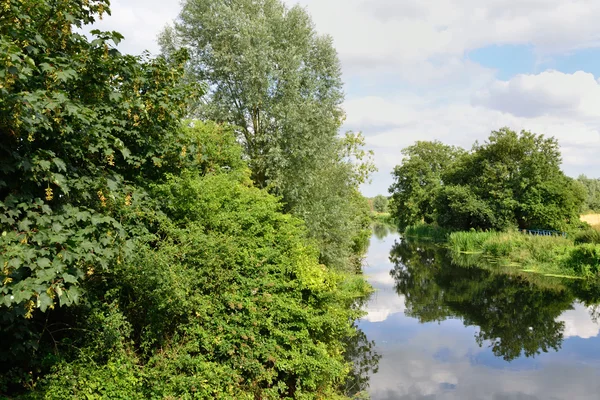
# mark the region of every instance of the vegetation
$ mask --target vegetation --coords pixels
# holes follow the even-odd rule
[[[371,154],[360,149],[364,141],[360,134],[349,133],[343,138],[337,136],[345,115],[342,109],[343,96],[340,64],[330,37],[318,35],[307,12],[299,6],[287,8],[281,0],[186,0],[174,28],[166,28],[161,37],[163,52],[169,57],[179,48],[186,48],[192,57],[187,65],[188,79],[206,82],[210,89],[196,111],[198,117],[227,122],[235,126],[256,185],[282,198],[285,212],[291,212],[306,221],[310,237],[316,240],[320,250],[322,262],[342,269],[353,249],[351,245],[366,227],[367,201],[357,192],[357,188],[374,168],[369,159]]]
[[[440,242],[446,240],[448,235],[450,232],[445,229],[433,224],[429,224],[419,223],[420,224],[410,225],[406,227],[403,233],[404,237],[413,238],[418,238],[422,240],[431,240]]]
[[[469,153],[435,142],[420,142],[404,150],[405,161],[393,171],[395,182],[390,188],[393,197],[392,214],[400,223],[401,228],[423,221],[427,223],[435,222],[441,227],[453,230],[483,229],[504,230],[513,228],[566,230],[579,223],[579,212],[584,196],[582,187],[560,170],[561,160],[557,140],[523,131],[519,134],[506,128],[493,132],[484,144],[475,144]]]
[[[494,263],[500,266],[517,266],[523,270],[545,274],[585,278],[600,278],[600,246],[588,243],[576,245],[572,239],[559,236],[552,237],[523,234],[519,232],[453,232],[448,237],[448,246],[456,257],[457,253],[466,253],[477,254],[467,261],[471,264]],[[577,243],[583,243],[582,239],[575,239]]]
[[[388,198],[382,195],[377,195],[372,199],[372,203],[373,211],[374,211],[378,213],[388,213],[388,208],[389,202]]]
[[[424,142],[420,141],[402,151],[404,158],[402,164],[396,167],[392,174],[395,180],[389,190],[392,195],[389,207],[392,215],[398,222],[400,229],[404,230],[407,226],[417,224],[421,222],[430,223],[434,222],[436,218],[435,199],[437,193],[443,184],[442,175],[465,152],[461,149],[445,145],[439,142]]]
[[[580,211],[583,213],[587,213],[591,212],[600,211],[600,179],[595,179],[589,178],[584,175],[580,175],[577,179],[577,182],[583,187],[585,196],[584,201],[581,207]]]
[[[364,385],[345,353],[349,343],[365,347],[352,323],[359,315],[356,300],[370,291],[363,278],[342,268],[359,258],[368,241],[369,209],[356,187],[370,168],[353,162],[363,155],[359,136],[338,139],[330,130],[338,129],[335,121],[324,121],[329,153],[320,154],[322,181],[314,182],[315,174],[295,186],[276,185],[272,192],[283,195],[284,201],[265,190],[254,158],[238,142],[238,127],[216,122],[184,119],[199,94],[194,80],[184,74],[186,48],[157,58],[124,56],[111,46],[122,38],[118,33],[94,32],[92,41],[72,31],[109,12],[107,0],[76,1],[25,0],[5,2],[0,18],[0,123],[0,284],[0,394],[12,398],[139,399],[190,398],[251,399],[342,399],[349,379]],[[260,136],[261,155],[282,152],[281,143]],[[289,140],[304,140],[302,124],[297,119],[284,130]],[[302,212],[305,199],[314,200],[311,216]],[[324,53],[310,53],[327,66],[328,46]],[[297,191],[302,200],[294,204],[287,193]],[[337,220],[323,217],[337,200],[332,212]]]

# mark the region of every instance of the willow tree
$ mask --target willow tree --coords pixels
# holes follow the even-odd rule
[[[348,214],[346,208],[351,206],[349,193],[357,189],[356,181],[357,169],[338,163],[345,147],[337,134],[345,118],[342,108],[343,96],[340,64],[330,37],[317,34],[310,17],[305,10],[298,6],[288,8],[279,0],[186,0],[174,28],[167,28],[160,37],[163,53],[169,56],[177,47],[186,47],[191,55],[187,77],[206,83],[209,90],[207,96],[199,103],[198,114],[200,118],[226,122],[237,126],[239,138],[243,144],[255,184],[283,198],[287,210],[302,216],[307,222],[315,238],[325,241],[319,232],[332,231],[323,227],[342,224],[337,231],[352,232],[343,214]],[[339,216],[334,209],[328,214],[323,212],[332,202],[341,205]],[[341,237],[328,242],[350,242]]]

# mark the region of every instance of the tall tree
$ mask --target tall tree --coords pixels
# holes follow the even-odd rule
[[[377,195],[373,200],[373,207],[374,211],[381,213],[383,213],[387,212],[388,208],[388,202],[389,204],[388,198],[382,195]]]
[[[435,220],[435,195],[442,185],[442,175],[458,157],[465,153],[463,149],[446,145],[438,141],[418,141],[413,145],[402,150],[404,158],[401,164],[395,168],[392,174],[394,178],[394,184],[388,189],[392,195],[390,207],[391,213],[399,223],[401,228],[423,221],[430,223]]]
[[[560,168],[562,160],[557,139],[524,131],[518,133],[507,128],[492,132],[486,143],[473,145],[473,150],[443,176],[446,185],[457,185],[468,188],[471,204],[477,204],[481,199],[490,211],[479,215],[488,214],[492,219],[475,223],[476,227],[486,228],[505,229],[510,227],[564,229],[571,222],[578,220],[578,213],[583,197],[580,187],[570,178],[564,175]],[[455,206],[463,208],[459,201]],[[456,213],[463,213],[458,208]]]
[[[198,109],[199,117],[227,122],[236,126],[256,185],[282,197],[286,210],[301,216],[307,223],[310,235],[320,243],[322,253],[331,252],[325,245],[337,247],[334,253],[347,253],[348,234],[356,231],[352,226],[350,196],[358,187],[357,177],[364,177],[363,171],[370,169],[370,164],[363,164],[363,169],[347,168],[345,153],[347,139],[337,137],[345,115],[341,107],[343,96],[340,64],[330,37],[318,35],[307,12],[299,6],[288,8],[279,0],[186,0],[175,27],[166,29],[160,37],[161,48],[167,56],[180,47],[188,48],[191,58],[188,68],[188,78],[207,83],[209,90]],[[361,141],[360,136],[350,135],[356,143]],[[362,153],[358,150],[350,158]],[[346,232],[343,236],[332,232]]]
[[[167,29],[160,38],[164,53],[169,53],[177,45],[188,47],[192,58],[189,70],[192,76],[209,84],[210,92],[199,112],[202,117],[231,123],[237,126],[248,156],[254,180],[260,187],[270,186],[292,203],[298,180],[315,170],[332,145],[343,120],[341,105],[343,97],[340,65],[330,37],[317,35],[307,12],[298,6],[289,9],[279,0],[186,0],[174,31]]]
[[[582,212],[593,211],[600,211],[600,179],[589,178],[584,175],[580,175],[577,179],[577,182],[583,186],[585,194],[585,199],[581,209]]]

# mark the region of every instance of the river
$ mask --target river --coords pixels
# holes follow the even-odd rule
[[[596,400],[600,399],[600,306],[600,287],[579,282],[531,275],[500,273],[492,267],[464,268],[453,265],[445,249],[428,243],[420,243],[402,240],[398,234],[379,227],[373,235],[364,270],[368,280],[376,290],[364,307],[367,315],[356,324],[372,345],[362,347],[369,350],[372,364],[378,363],[377,372],[367,374],[368,392],[373,400],[409,399],[414,400],[452,399],[529,400]]]

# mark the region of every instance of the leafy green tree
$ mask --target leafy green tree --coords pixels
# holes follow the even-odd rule
[[[199,111],[202,117],[219,121],[227,121],[238,127],[253,174],[253,179],[259,187],[271,186],[289,202],[294,202],[293,190],[302,184],[303,176],[311,176],[332,146],[343,119],[342,103],[343,97],[340,65],[330,37],[317,35],[307,12],[298,5],[289,9],[279,0],[216,0],[185,0],[174,32],[168,28],[161,38],[164,52],[168,54],[179,45],[189,49],[191,56],[189,71],[194,78],[208,83],[211,89],[205,105]]]
[[[388,211],[388,202],[389,204],[388,198],[382,195],[379,195],[374,198],[372,202],[374,211],[378,212],[379,213],[384,213]]]
[[[577,179],[577,182],[581,184],[584,188],[585,194],[585,199],[581,208],[581,212],[594,211],[600,211],[600,179],[589,178],[584,175],[580,175]]]
[[[578,212],[583,199],[582,192],[572,179],[564,175],[560,168],[561,158],[558,142],[554,139],[524,131],[519,134],[507,128],[492,132],[488,140],[483,144],[475,144],[471,152],[463,157],[442,176],[446,185],[462,186],[461,192],[469,194],[471,200],[464,206],[457,202],[453,203],[456,208],[451,213],[458,215],[474,212],[468,209],[474,207],[479,211],[474,213],[475,217],[467,224],[462,224],[455,228],[461,228],[467,225],[481,228],[504,229],[512,227],[566,230],[568,225],[579,220]],[[440,215],[439,221],[444,224],[446,216]],[[466,210],[460,209],[466,206]]]
[[[91,41],[71,30],[73,26],[80,27],[108,10],[106,1],[89,1],[83,5],[76,1],[43,1],[5,2],[0,18],[0,127],[2,139],[0,150],[0,255],[1,274],[0,302],[18,315],[32,316],[33,311],[77,303],[81,293],[81,284],[92,271],[106,270],[123,258],[127,236],[123,223],[129,218],[127,208],[139,198],[140,192],[134,185],[160,176],[168,159],[177,155],[177,129],[184,112],[184,101],[189,92],[177,82],[183,71],[170,67],[162,60],[123,56],[111,47],[111,42],[118,43],[123,37],[117,33],[93,32],[96,38]]]
[[[466,153],[437,142],[420,142],[402,151],[407,158],[394,172],[395,182],[390,188],[393,214],[403,227],[423,220],[427,223],[436,222],[442,227],[450,229],[467,229],[471,228],[503,230],[511,228],[566,230],[580,219],[578,213],[584,198],[583,188],[560,170],[561,158],[558,143],[555,138],[548,138],[525,131],[517,133],[507,128],[492,132],[488,140],[482,144],[476,143],[470,152]]]
[[[445,185],[439,190],[435,199],[436,215],[436,222],[439,226],[459,230],[468,230],[472,228],[485,229],[491,229],[496,227],[496,216],[488,203],[476,195],[469,186],[455,185]]]
[[[462,149],[451,146],[445,145],[438,141],[430,142],[420,141],[402,150],[404,158],[401,165],[395,167],[393,172],[394,182],[389,190],[392,195],[390,206],[391,214],[399,223],[401,229],[413,224],[423,221],[430,223],[434,221],[436,213],[435,206],[436,194],[443,184],[442,175],[449,168],[452,163],[464,153]]]
[[[186,0],[174,29],[168,27],[160,37],[163,52],[168,56],[179,47],[185,47],[191,55],[187,78],[205,82],[210,89],[197,110],[199,118],[228,122],[236,127],[256,185],[282,197],[286,211],[302,217],[309,228],[309,235],[319,243],[323,261],[329,265],[342,266],[348,252],[348,238],[363,234],[357,227],[351,199],[368,171],[372,171],[372,164],[365,159],[354,168],[349,168],[348,158],[355,160],[365,155],[355,144],[364,142],[360,135],[351,134],[341,138],[337,135],[345,116],[341,107],[343,99],[340,63],[330,37],[317,35],[309,15],[299,6],[288,8],[279,0]],[[357,150],[347,155],[347,148]]]

